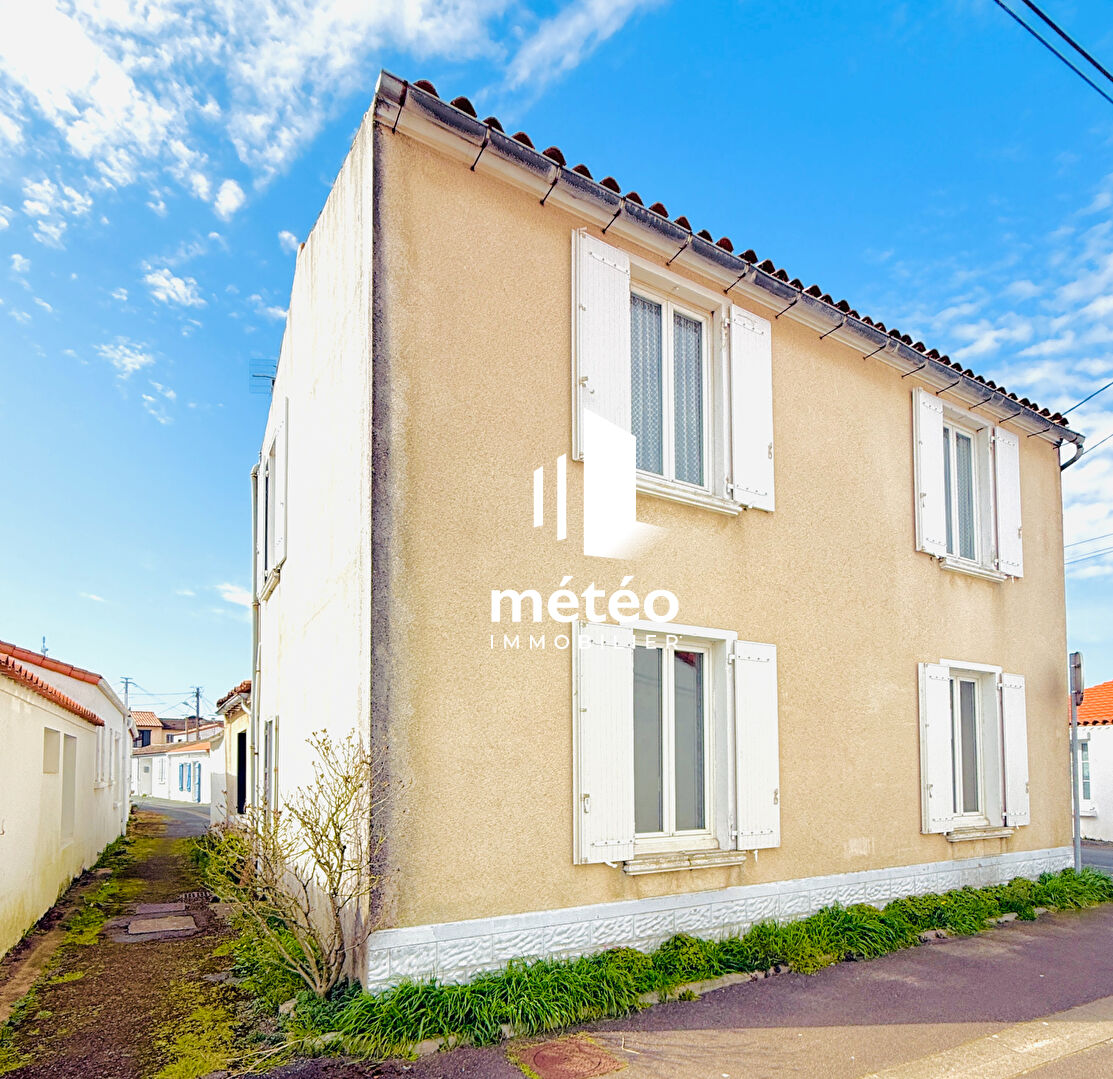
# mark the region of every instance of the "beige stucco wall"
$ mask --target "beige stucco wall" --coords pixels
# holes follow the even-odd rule
[[[128,761],[123,755],[117,767],[117,783],[101,785],[94,782],[96,727],[7,678],[0,678],[0,729],[4,736],[4,751],[0,756],[0,956],[7,951],[50,907],[73,878],[95,862],[101,850],[123,831],[127,801]],[[44,774],[44,727],[76,738],[74,829],[72,838],[63,842],[61,831],[62,770],[60,748],[58,773]],[[119,732],[123,719],[117,712],[115,730]],[[96,702],[92,693],[87,693],[90,708]]]
[[[570,451],[570,234],[583,220],[385,129],[376,138],[379,214],[376,292],[384,316],[375,326],[391,376],[376,383],[375,407],[389,413],[390,454],[377,480],[390,495],[376,503],[376,519],[393,539],[376,566],[375,619],[390,630],[388,654],[376,656],[377,701],[389,708],[389,768],[400,794],[390,830],[390,925],[412,925],[1060,845],[1070,843],[1066,729],[1065,626],[1059,474],[1056,449],[1041,438],[1021,438],[1025,578],[1001,584],[946,572],[914,548],[911,393],[917,382],[785,318],[773,325],[777,511],[731,517],[639,495],[639,519],[666,529],[661,543],[631,564],[586,560],[580,548],[580,465],[570,465],[570,542],[531,527],[531,471]],[[736,630],[745,639],[776,643],[779,659],[782,844],[742,867],[631,877],[612,867],[572,865],[571,657],[567,651],[491,651],[490,589],[536,587],[546,596],[569,573],[577,590],[593,580],[610,592],[628,572],[640,594],[661,586],[677,593],[682,623]],[[1026,677],[1033,822],[1008,839],[956,844],[921,834],[917,662],[943,658],[994,664]],[[318,650],[305,653],[315,690],[337,671],[350,683],[355,646],[345,639],[343,664]],[[330,528],[319,542],[339,542]]]

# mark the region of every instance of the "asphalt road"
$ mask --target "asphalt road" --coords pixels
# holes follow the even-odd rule
[[[158,813],[167,819],[167,830],[165,834],[169,837],[177,838],[204,834],[210,826],[210,805],[148,797],[131,799],[133,806],[139,810],[146,810]]]
[[[1083,865],[1089,865],[1109,871],[1113,871],[1113,845],[1089,843],[1083,840],[1082,849],[1082,857]]]

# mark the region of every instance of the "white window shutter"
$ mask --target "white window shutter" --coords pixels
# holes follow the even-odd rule
[[[922,389],[914,390],[914,428],[915,510],[917,549],[936,556],[946,556],[946,516],[943,443],[943,407],[938,398]]]
[[[633,649],[635,636],[631,628],[579,622],[574,634],[577,683],[574,695],[576,776],[575,790],[576,838],[575,863],[618,862],[634,857]]]
[[[922,801],[922,832],[927,833],[944,833],[953,830],[955,818],[950,669],[939,664],[921,663],[919,667],[920,693],[920,734]]]
[[[780,846],[779,748],[776,647],[771,644],[737,641],[732,650],[734,671],[736,755],[736,810],[737,848],[747,850]]]
[[[732,473],[730,490],[734,500],[749,507],[770,511],[774,511],[774,476],[771,323],[732,305],[730,316],[731,424],[731,451]]]
[[[574,268],[573,313],[574,318],[573,455],[578,459],[583,457],[582,412],[588,408],[625,432],[631,432],[630,262],[626,253],[583,231],[573,233]]]
[[[256,549],[255,554],[255,592],[257,597],[262,594],[266,573],[265,565],[267,476],[267,459],[264,455],[259,464],[257,476],[256,491],[255,524]]]
[[[275,500],[275,512],[274,567],[281,566],[286,556],[287,510],[288,412],[288,402],[283,402],[283,416],[275,436],[275,475],[273,479],[273,496]]]
[[[1003,674],[1001,681],[1001,701],[1004,754],[1005,823],[1010,827],[1030,824],[1029,772],[1028,759],[1025,691],[1025,680],[1023,676],[1014,674]]]
[[[1023,577],[1023,567],[1019,449],[1019,438],[1013,433],[998,426],[994,431],[995,453],[995,473],[998,558],[998,567],[1000,571],[1014,577]]]

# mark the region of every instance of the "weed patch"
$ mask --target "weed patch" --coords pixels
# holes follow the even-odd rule
[[[171,1061],[155,1074],[154,1079],[194,1079],[226,1068],[234,1056],[235,1038],[234,1018],[230,1010],[218,1000],[208,999],[199,987],[192,983],[175,983],[171,999],[182,1009],[189,1009],[183,1018],[178,1018],[159,1029],[155,1043],[161,1054]]]

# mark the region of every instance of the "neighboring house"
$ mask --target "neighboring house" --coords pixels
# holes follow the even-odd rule
[[[212,823],[216,824],[245,812],[249,799],[249,738],[251,682],[248,678],[217,700],[217,712],[224,720],[224,749],[223,772],[216,772],[217,764],[214,760],[212,808]]]
[[[1069,864],[1071,843],[1060,449],[1079,454],[1083,439],[1055,416],[777,268],[620,187],[476,116],[470,103],[384,74],[338,178],[299,256],[255,485],[256,668],[252,682],[253,800],[273,805],[312,776],[311,731],[368,738],[393,797],[376,819],[383,832],[381,918],[358,972],[369,987],[409,977],[463,978],[519,955],[572,955],[618,945],[649,946],[680,930],[719,935],[766,917],[1035,874]]]
[[[127,781],[134,730],[118,697],[100,675],[0,641],[0,729],[5,737],[0,763],[0,955],[4,954],[51,906],[74,878],[94,863],[105,846],[125,832],[128,810]]]
[[[177,719],[161,719],[154,712],[133,710],[131,714],[138,730],[138,735],[136,741],[136,748],[140,747],[164,745],[171,741],[174,734],[182,729],[181,725],[184,721]]]
[[[188,735],[184,731],[171,733],[165,743],[133,750],[132,793],[141,797],[154,797],[210,805],[218,787],[222,787],[223,753],[223,723],[203,723],[199,733],[191,723]]]
[[[1113,841],[1113,680],[1086,688],[1078,712],[1081,833],[1084,838]]]

